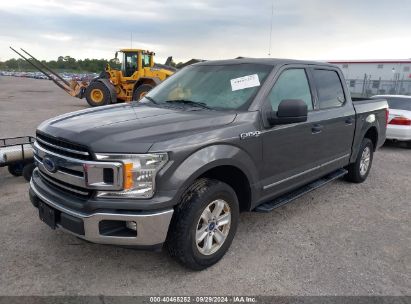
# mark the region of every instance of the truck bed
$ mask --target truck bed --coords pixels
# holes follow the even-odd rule
[[[355,110],[357,114],[369,113],[377,111],[380,111],[387,108],[387,101],[384,99],[378,99],[358,98],[352,98],[353,103]]]

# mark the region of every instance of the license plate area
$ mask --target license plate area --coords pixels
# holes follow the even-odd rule
[[[41,220],[47,224],[50,228],[55,229],[56,229],[56,212],[55,210],[44,203],[42,202],[40,202],[39,207],[39,216]]]

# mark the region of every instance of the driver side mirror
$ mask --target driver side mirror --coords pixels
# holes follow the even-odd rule
[[[303,122],[307,121],[307,117],[308,111],[307,104],[303,100],[291,99],[281,100],[277,112],[271,110],[268,115],[268,120],[271,125],[285,124],[289,124],[294,123]]]
[[[115,59],[119,58],[118,57],[118,52],[116,50],[115,55]]]

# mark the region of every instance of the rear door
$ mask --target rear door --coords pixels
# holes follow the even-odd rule
[[[347,164],[350,156],[354,136],[355,126],[355,111],[350,98],[349,93],[345,91],[342,81],[343,78],[339,70],[331,67],[312,67],[310,70],[311,77],[316,91],[316,108],[313,114],[313,118],[317,121],[318,127],[318,133],[316,134],[320,140],[321,145],[317,150],[317,158],[327,169],[338,168]]]

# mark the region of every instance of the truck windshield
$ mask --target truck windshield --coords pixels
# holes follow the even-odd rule
[[[260,64],[235,64],[231,65],[196,65],[185,68],[174,75],[163,83],[152,90],[146,95],[147,99],[157,104],[170,104],[181,103],[187,106],[194,106],[197,104],[204,108],[230,110],[246,108],[265,80],[268,74],[271,70],[273,66]]]

